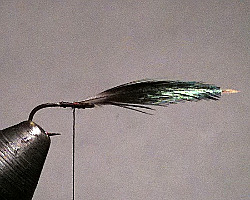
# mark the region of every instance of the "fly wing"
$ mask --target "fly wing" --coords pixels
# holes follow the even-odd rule
[[[181,81],[159,80],[142,80],[128,83],[109,89],[100,93],[95,97],[86,100],[80,103],[91,103],[95,105],[114,105],[135,110],[138,110],[135,108],[153,109],[147,106],[153,105],[164,106],[180,102],[188,101],[211,100],[217,100],[220,98],[222,91],[220,88],[214,85],[201,83],[202,82],[185,82]]]

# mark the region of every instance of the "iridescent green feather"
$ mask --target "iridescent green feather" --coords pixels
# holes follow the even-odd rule
[[[222,91],[220,88],[214,85],[201,83],[202,82],[186,82],[180,81],[158,80],[143,80],[139,81],[136,81],[121,85],[107,90],[97,95],[96,97],[88,99],[80,103],[91,103],[95,105],[114,105],[130,109],[137,110],[133,107],[152,109],[152,108],[142,105],[153,105],[164,106],[175,103],[186,101],[198,101],[203,99],[208,100],[217,100],[220,98]]]

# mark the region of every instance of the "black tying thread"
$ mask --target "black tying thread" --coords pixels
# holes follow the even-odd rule
[[[55,107],[60,107],[65,108],[70,107],[74,109],[77,108],[79,109],[92,108],[94,107],[94,104],[85,103],[75,102],[65,102],[61,101],[63,102],[53,103],[49,103],[41,104],[35,107],[31,112],[29,116],[28,120],[32,121],[34,116],[36,112],[42,109],[46,108],[50,107],[48,108]]]

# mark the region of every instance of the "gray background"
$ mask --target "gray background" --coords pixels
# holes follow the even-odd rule
[[[121,199],[168,199],[172,200],[189,199],[250,199],[249,164],[249,55],[249,9],[247,1],[227,0],[199,1],[195,0],[183,1],[85,1],[2,1],[0,3],[0,18],[1,116],[1,129],[11,126],[27,119],[28,115],[32,108],[41,103],[50,102],[81,100],[111,87],[130,81],[146,78],[165,78],[175,80],[193,80],[213,83],[224,88],[240,89],[240,94],[225,95],[217,102],[205,101],[197,103],[186,103],[157,109],[154,116],[150,116],[111,106],[85,110],[76,110],[76,199],[100,200]],[[72,153],[72,109],[54,109],[40,110],[35,116],[34,121],[50,132],[61,132],[61,136],[53,137],[51,147],[33,200],[57,199],[64,200],[71,199],[72,179],[71,157]]]

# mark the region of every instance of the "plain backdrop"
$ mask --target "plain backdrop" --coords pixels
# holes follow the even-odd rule
[[[48,1],[44,0],[26,1],[22,0],[6,1],[1,0],[0,5],[0,37],[1,99],[0,112],[1,130],[27,119],[32,108],[44,102],[78,101],[94,95],[106,89],[131,81],[147,78],[164,78],[172,80],[197,81],[212,83],[221,87],[240,90],[241,94],[223,95],[220,101],[204,101],[196,103],[185,103],[157,109],[153,116],[146,115],[128,110],[110,106],[76,111],[76,200],[175,200],[212,199],[221,200],[250,199],[249,102],[249,2],[242,0],[189,0],[173,1],[169,0],[149,1],[96,0]],[[51,138],[52,142],[39,183],[34,195],[34,200],[72,200],[72,109],[51,108],[38,111],[33,120],[48,132],[58,132],[63,135]]]

